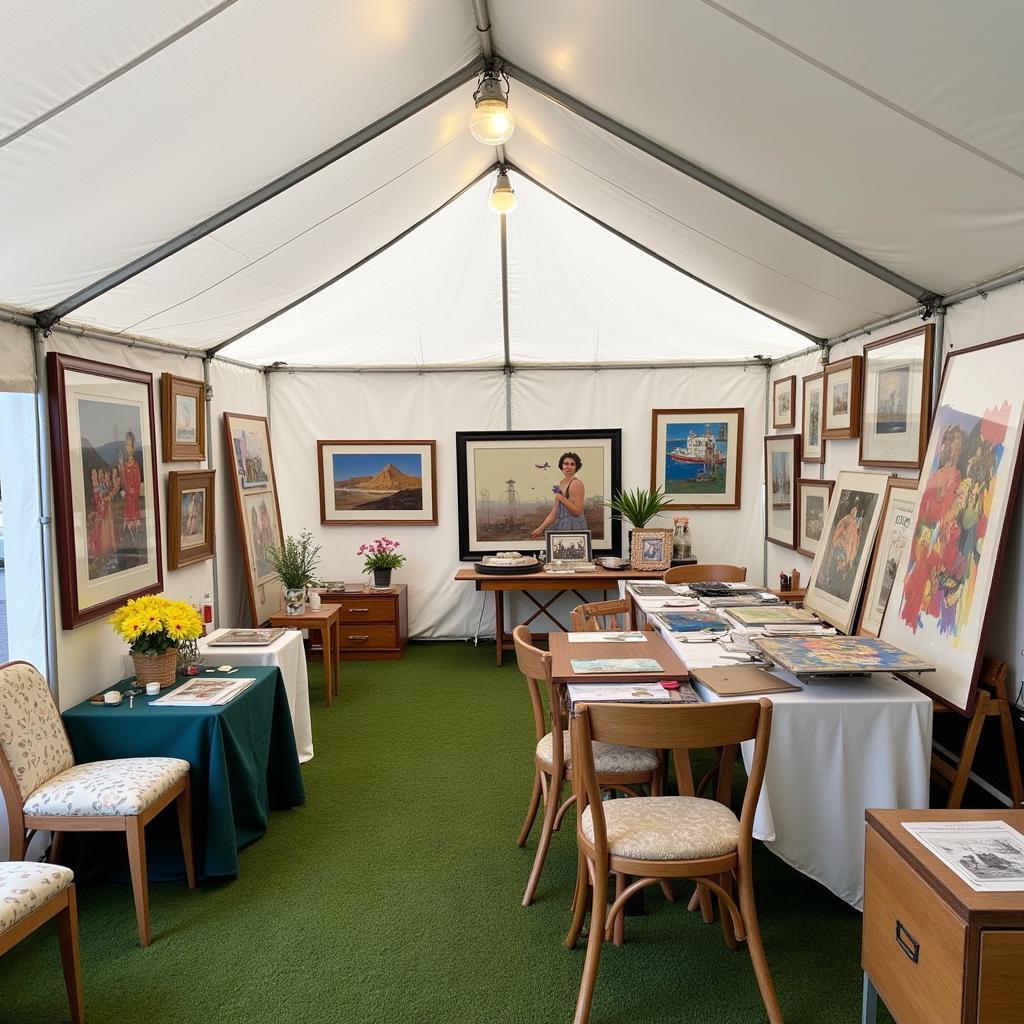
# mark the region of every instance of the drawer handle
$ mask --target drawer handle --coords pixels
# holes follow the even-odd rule
[[[904,952],[913,963],[918,963],[919,959],[920,944],[917,942],[899,919],[897,919],[895,937],[898,944]]]
[[[354,607],[349,609],[350,612],[355,613],[368,613],[370,608],[358,607]]]
[[[369,635],[349,635],[348,638],[349,640],[354,641],[364,642],[369,640]]]

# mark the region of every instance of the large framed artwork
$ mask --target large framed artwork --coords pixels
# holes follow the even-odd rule
[[[621,429],[589,430],[456,432],[460,558],[471,561],[495,552],[513,549],[539,551],[545,548],[544,539],[531,539],[531,532],[540,526],[553,508],[553,489],[563,477],[558,464],[562,455],[570,451],[579,457],[581,465],[576,477],[584,486],[583,520],[590,531],[594,556],[621,554],[621,533],[604,503],[621,489]],[[584,525],[572,522],[569,529]],[[556,523],[554,529],[568,528]]]
[[[185,472],[171,472],[168,477],[167,519],[168,544],[168,569],[176,569],[191,564],[213,558],[215,551],[215,501],[214,484],[215,470],[200,470]]]
[[[802,425],[802,452],[801,461],[811,463],[824,463],[825,442],[822,433],[823,415],[824,373],[820,372],[803,378]]]
[[[917,507],[918,479],[890,477],[888,481],[874,550],[867,578],[857,629],[859,635],[878,637],[885,608],[888,602],[902,552],[910,538]]]
[[[436,467],[436,444],[434,440],[411,441],[317,440],[317,448],[321,523],[325,525],[364,524],[437,524]]]
[[[919,469],[927,445],[930,408],[934,325],[929,324],[865,345],[863,359],[862,418],[859,461],[861,465],[879,465]]]
[[[126,600],[163,589],[152,374],[57,353],[48,353],[47,363],[59,582],[63,628],[70,629],[107,614]]]
[[[795,374],[773,381],[772,390],[772,427],[776,429],[795,426],[795,405],[796,379]]]
[[[666,507],[674,509],[739,509],[741,500],[743,425],[744,410],[740,408],[713,409],[652,409],[652,450],[651,489],[662,489],[673,501]]]
[[[804,607],[816,613],[843,633],[850,633],[856,615],[868,562],[873,550],[888,479],[884,473],[872,472],[841,471],[838,475],[807,585]]]
[[[824,409],[822,437],[834,439],[857,437],[860,429],[862,370],[862,356],[856,355],[827,365],[824,374]]]
[[[764,438],[766,495],[765,512],[765,539],[792,549],[796,547],[798,512],[796,503],[795,484],[800,458],[800,434],[770,435]]]
[[[164,372],[161,377],[161,411],[163,450],[164,461],[200,461],[206,458],[205,414],[204,405],[205,386],[203,381],[184,378]]]
[[[225,434],[240,537],[253,625],[258,626],[283,607],[283,590],[274,573],[269,549],[283,547],[283,538],[267,417],[248,414],[224,412]]]
[[[954,352],[948,355],[919,484],[919,498],[911,539],[902,552],[882,622],[880,637],[936,665],[938,670],[927,679],[927,692],[968,716],[973,712],[977,680],[984,652],[984,636],[1005,543],[1009,518],[1020,475],[1022,427],[1024,423],[1024,334]]]
[[[825,520],[835,481],[812,478],[801,478],[796,481],[796,491],[798,511],[798,537],[796,550],[807,557],[814,558],[824,529]]]

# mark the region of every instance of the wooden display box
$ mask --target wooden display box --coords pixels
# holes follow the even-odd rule
[[[401,658],[408,643],[407,585],[395,584],[387,592],[366,588],[362,592],[340,591],[321,591],[321,601],[340,604],[338,635],[341,661],[371,660],[397,660]]]

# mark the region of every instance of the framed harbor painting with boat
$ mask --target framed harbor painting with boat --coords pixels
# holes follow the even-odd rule
[[[711,408],[707,409],[653,409],[652,414],[652,461],[651,488],[661,488],[671,500],[668,509],[740,509],[744,409],[740,408]]]

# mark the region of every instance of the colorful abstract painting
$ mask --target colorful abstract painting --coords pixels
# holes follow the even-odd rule
[[[775,663],[798,675],[821,674],[845,675],[874,672],[917,672],[933,670],[934,666],[884,641],[870,637],[793,637],[781,638],[753,637],[752,642]]]

